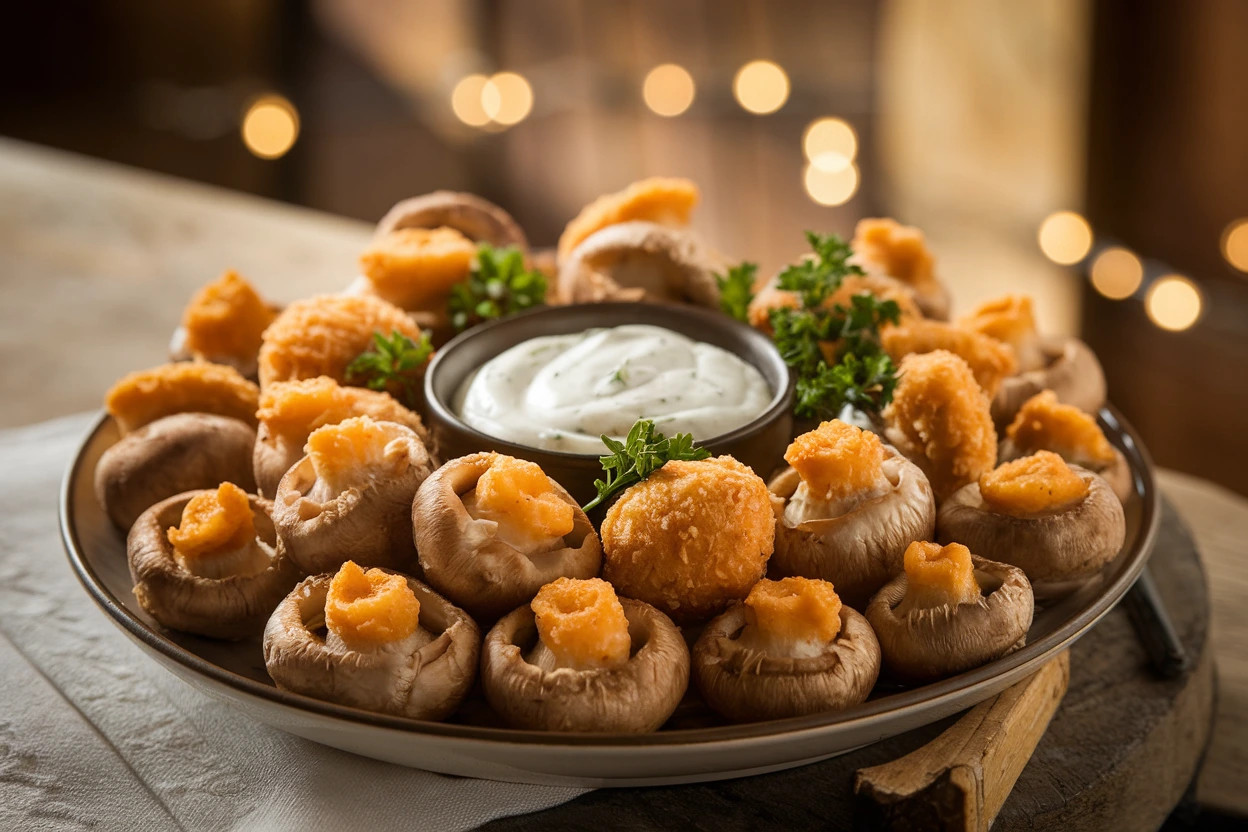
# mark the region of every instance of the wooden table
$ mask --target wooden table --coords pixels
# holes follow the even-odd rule
[[[198,286],[232,266],[278,301],[341,288],[355,275],[355,260],[371,229],[365,224],[0,139],[0,398],[0,428],[98,407],[104,390],[124,372],[163,361],[165,345],[187,298]],[[1210,586],[1215,654],[1219,674],[1218,713],[1212,741],[1198,787],[1199,800],[1216,808],[1248,814],[1248,639],[1248,500],[1201,480],[1172,472],[1161,472],[1162,488],[1191,528],[1204,560]]]

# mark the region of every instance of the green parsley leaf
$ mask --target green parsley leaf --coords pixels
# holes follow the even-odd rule
[[[397,330],[393,330],[389,339],[379,331],[373,333],[373,348],[357,356],[346,368],[346,380],[352,384],[361,384],[372,390],[384,391],[396,387],[403,391],[403,403],[414,410],[418,405],[420,379],[417,371],[426,363],[433,351],[430,332],[421,332],[418,343]]]
[[[821,421],[837,418],[845,404],[868,413],[878,413],[891,401],[898,379],[895,366],[888,354],[880,353],[861,358],[853,353],[846,353],[836,365],[821,364],[813,374],[797,378],[794,411],[799,417],[817,419]]]
[[[448,301],[448,310],[452,325],[457,332],[484,321],[501,317],[544,304],[547,287],[546,278],[540,271],[526,269],[522,250],[514,246],[498,248],[484,242],[479,244],[468,279],[455,285]]]
[[[861,267],[847,263],[853,253],[851,246],[836,234],[821,235],[807,230],[806,237],[813,251],[813,256],[808,256],[796,264],[787,267],[777,276],[777,288],[797,293],[802,302],[802,307],[808,309],[819,307],[827,298],[837,290],[846,276],[864,274]]]
[[[747,261],[730,268],[726,275],[714,275],[720,291],[720,304],[722,311],[739,321],[747,322],[749,305],[754,296],[753,288],[758,267],[756,263]]]
[[[644,419],[635,422],[625,440],[621,442],[606,435],[600,437],[610,454],[599,457],[606,477],[595,481],[598,496],[582,508],[586,511],[591,510],[616,493],[643,480],[670,460],[699,460],[709,458],[709,450],[694,446],[692,434],[677,434],[669,440],[656,430],[653,420]]]

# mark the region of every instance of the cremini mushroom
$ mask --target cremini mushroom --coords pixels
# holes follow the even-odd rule
[[[867,699],[880,671],[881,653],[875,636],[863,615],[842,604],[831,583],[822,580],[791,577],[779,581],[761,580],[741,604],[735,604],[708,624],[693,647],[693,668],[698,687],[710,708],[735,722],[784,718],[847,708]]]
[[[316,429],[308,438],[305,455],[281,478],[274,501],[273,520],[287,552],[306,574],[333,571],[349,558],[362,565],[411,570],[416,567],[411,521],[411,504],[416,491],[432,470],[431,460],[423,443],[411,429],[393,422],[377,421],[366,415]]]
[[[1061,404],[1054,393],[1046,390],[1026,401],[1007,429],[999,447],[999,462],[1008,462],[1041,450],[1053,451],[1068,462],[1097,473],[1104,478],[1120,501],[1126,501],[1134,492],[1134,481],[1130,467],[1122,452],[1110,444],[1092,416],[1072,406]]]
[[[380,236],[401,229],[436,229],[442,227],[453,229],[474,242],[487,242],[496,247],[515,246],[523,250],[529,249],[527,239],[522,229],[505,210],[491,202],[473,194],[449,191],[437,191],[400,201],[391,208],[377,225],[376,234]]]
[[[883,414],[886,425],[885,437],[926,474],[938,503],[954,491],[993,468],[996,459],[997,441],[988,402],[966,362],[949,351],[937,350],[929,353],[907,355],[900,363],[900,378],[891,403]]]
[[[643,221],[633,221],[608,226],[592,234],[571,251],[560,268],[557,291],[568,303],[623,301],[678,302],[718,309],[720,293],[715,274],[727,266],[724,258],[711,250],[692,232]]]
[[[181,324],[174,333],[170,346],[171,357],[175,362],[192,359],[230,365],[249,378],[255,378],[258,368],[258,354],[263,332],[281,310],[265,302],[250,283],[233,270],[228,270],[220,278],[201,287],[192,298],[183,313]]]
[[[222,482],[231,482],[250,492],[256,491],[250,458],[257,432],[249,425],[237,419],[205,413],[180,413],[158,419],[125,436],[103,453],[94,470],[94,486],[97,499],[115,525],[122,530],[128,530],[141,513],[162,500],[189,491],[215,487]]]
[[[481,632],[470,617],[415,578],[378,568],[365,570],[348,560],[333,574],[314,575],[303,580],[275,608],[264,630],[263,650],[266,669],[279,688],[339,704],[415,719],[440,720],[453,713],[470,690],[477,672]]]
[[[429,436],[419,416],[386,393],[357,387],[343,387],[327,375],[309,379],[272,383],[261,393],[257,415],[259,424],[254,447],[253,464],[258,492],[265,497],[275,495],[280,480],[291,467],[303,457],[305,444],[312,431],[325,425],[336,424],[354,416],[367,415],[376,420],[399,423],[411,429],[430,448]]]
[[[194,412],[211,413],[238,419],[255,427],[259,389],[231,366],[195,361],[169,363],[151,369],[131,372],[114,384],[105,396],[105,408],[116,422],[123,435],[163,417],[177,413]]]
[[[411,504],[410,513],[414,539],[426,581],[482,621],[493,620],[532,599],[542,586],[560,577],[589,578],[599,573],[602,546],[591,522],[572,497],[534,463],[489,451],[450,460],[423,482]]]
[[[1089,578],[1117,555],[1125,539],[1124,509],[1104,479],[1080,467],[1067,465],[1060,456],[1046,450],[1041,452],[1006,463],[953,494],[938,509],[937,530],[941,542],[959,541],[984,557],[1021,568],[1034,585],[1050,594],[1048,585],[1060,585]]]
[[[688,225],[690,215],[699,198],[699,190],[690,180],[679,178],[652,177],[632,183],[621,191],[601,196],[589,204],[566,226],[559,239],[557,247],[557,260],[561,265],[583,241],[596,232],[611,225],[638,220],[678,228]]]
[[[689,676],[689,652],[683,637],[669,618],[645,603],[617,596],[610,583],[597,578],[584,580],[561,578],[542,588],[529,605],[521,606],[498,621],[484,638],[481,670],[482,687],[491,706],[513,727],[551,731],[644,733],[657,730],[675,710],[687,688]]]
[[[906,550],[904,572],[878,591],[865,611],[882,651],[885,670],[895,680],[908,683],[925,683],[977,667],[1022,647],[1035,610],[1032,589],[1021,569],[971,554],[967,546],[955,542],[945,546],[917,540]]]
[[[237,640],[259,635],[273,607],[289,592],[302,574],[280,549],[269,513],[271,503],[248,494],[232,483],[223,483],[214,489],[193,491],[167,498],[145,511],[131,528],[127,542],[127,555],[136,598],[141,608],[160,624],[171,629],[218,638]]]
[[[914,227],[904,226],[889,218],[863,218],[857,224],[851,246],[854,252],[853,262],[870,274],[886,275],[913,287],[915,299],[925,316],[941,320],[949,320],[950,298],[948,290],[935,274],[935,259],[927,245],[922,231]]]
[[[934,532],[936,511],[931,487],[921,470],[891,447],[883,445],[876,435],[836,419],[794,439],[784,457],[792,465],[769,482],[777,516],[775,549],[768,567],[772,576],[799,576],[830,581],[847,604],[860,610],[875,591],[902,569],[902,555],[911,541],[930,538]]]

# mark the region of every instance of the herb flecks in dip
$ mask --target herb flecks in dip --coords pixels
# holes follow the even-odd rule
[[[689,433],[699,440],[712,438],[747,424],[767,409],[773,394],[758,369],[725,350],[657,326],[627,325],[575,334],[537,337],[513,347],[483,365],[462,384],[455,398],[455,411],[467,424],[491,436],[539,449],[588,454],[602,453],[601,435],[623,438],[637,419],[651,419],[664,434]]]

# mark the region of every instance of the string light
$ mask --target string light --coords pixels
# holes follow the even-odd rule
[[[1200,318],[1203,307],[1203,300],[1199,289],[1190,279],[1177,275],[1168,275],[1160,278],[1151,285],[1145,299],[1145,309],[1148,316],[1156,326],[1169,331],[1182,331],[1191,327]]]
[[[646,76],[643,83],[643,99],[647,107],[656,114],[665,117],[675,117],[687,111],[694,101],[696,90],[695,82],[689,72],[679,65],[669,63],[654,67]]]
[[[1063,265],[1070,265],[1081,261],[1090,251],[1093,239],[1091,228],[1083,217],[1073,211],[1060,211],[1047,216],[1039,228],[1038,239],[1041,250],[1053,262]]]
[[[469,126],[480,127],[489,123],[491,118],[483,105],[485,87],[490,81],[485,75],[473,74],[464,77],[457,83],[452,92],[451,101],[452,110],[458,119]]]
[[[1143,281],[1143,265],[1135,254],[1123,247],[1110,247],[1101,252],[1094,260],[1090,272],[1092,285],[1099,293],[1110,299],[1119,300],[1129,297],[1137,291]]]
[[[820,205],[831,206],[841,205],[850,200],[856,192],[859,184],[859,173],[855,164],[849,163],[834,171],[825,170],[813,162],[806,167],[804,178],[804,186],[810,198]]]
[[[481,93],[481,107],[490,119],[502,125],[509,126],[514,125],[525,119],[531,111],[533,104],[533,92],[530,84],[523,76],[512,72],[503,72],[494,75],[484,84]]]
[[[736,99],[743,108],[752,113],[760,115],[770,114],[780,109],[785,103],[789,95],[790,87],[788,76],[780,66],[771,61],[757,60],[745,64],[735,75],[733,88]]]
[[[857,137],[852,127],[842,119],[830,117],[814,120],[806,129],[803,136],[803,149],[808,160],[814,162],[826,154],[835,154],[848,162],[855,160],[857,148]]]
[[[1241,218],[1228,225],[1222,236],[1221,247],[1224,258],[1234,268],[1242,272],[1248,272],[1248,218]]]
[[[270,160],[280,158],[288,152],[297,140],[300,127],[298,112],[290,101],[280,95],[268,94],[255,99],[248,108],[242,120],[241,137],[248,150],[257,157]]]

